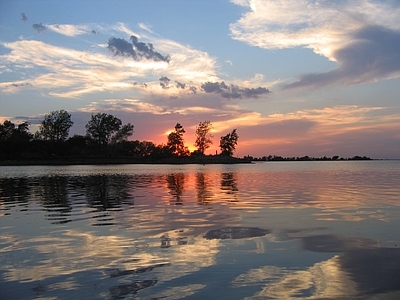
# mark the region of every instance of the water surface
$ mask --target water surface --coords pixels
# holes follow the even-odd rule
[[[326,298],[383,299],[400,297],[400,161],[345,161],[341,162],[264,162],[248,165],[133,165],[0,167],[0,294],[6,299],[203,299],[317,299]]]

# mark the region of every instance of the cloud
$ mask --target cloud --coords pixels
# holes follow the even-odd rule
[[[75,36],[91,33],[95,33],[97,32],[91,29],[86,25],[82,25],[62,24],[55,24],[53,25],[45,25],[48,29],[60,34],[72,37]]]
[[[301,76],[298,81],[285,85],[285,89],[310,87],[314,88],[335,83],[350,85],[373,82],[380,78],[400,77],[400,31],[389,30],[378,26],[363,27],[360,31],[354,33],[352,37],[354,41],[353,43],[335,51],[333,54],[339,63],[339,67],[331,71],[324,73],[306,74]]]
[[[4,82],[0,82],[0,90],[1,90],[7,93],[14,93],[18,91],[20,87],[21,88],[26,87],[31,87],[32,85],[31,83],[27,81],[21,80],[22,81]]]
[[[271,92],[267,88],[263,87],[251,88],[242,88],[236,85],[232,84],[228,85],[223,82],[206,82],[201,85],[201,89],[207,93],[216,93],[220,94],[224,98],[232,99],[245,98],[256,98],[262,95],[268,94]]]
[[[154,104],[141,101],[137,99],[131,99],[128,98],[124,99],[105,99],[102,103],[94,102],[91,103],[86,107],[80,110],[86,112],[111,111],[121,112],[128,113],[149,113],[153,115],[162,115],[171,113],[167,108]]]
[[[209,74],[215,73],[215,61],[205,53],[188,48],[176,43],[166,40],[170,44],[168,48],[174,51],[174,60],[167,64],[163,61],[155,61],[151,59],[134,60],[122,57],[116,60],[104,54],[100,51],[80,51],[64,47],[57,46],[34,40],[21,40],[2,44],[5,48],[10,49],[10,53],[0,55],[0,62],[5,70],[17,73],[21,73],[21,65],[25,69],[24,81],[31,83],[35,89],[48,90],[50,95],[57,97],[74,98],[87,94],[92,94],[107,91],[124,91],[132,94],[132,90],[169,96],[175,92],[179,92],[195,94],[199,89],[201,79],[216,79],[217,77]],[[171,73],[176,84],[169,85],[169,89],[160,88],[159,76],[169,78]],[[13,88],[13,84],[20,84],[20,81],[8,81],[0,85],[0,89],[7,92],[16,93],[17,89]],[[165,88],[167,82],[163,82]]]
[[[170,95],[180,89],[181,93],[189,92],[193,94],[199,90],[201,83],[209,80],[214,81],[219,79],[216,73],[216,60],[205,52],[199,51],[173,41],[161,38],[146,31],[145,34],[134,34],[146,43],[145,45],[133,37],[133,42],[121,39],[115,40],[117,44],[114,50],[119,54],[119,59],[114,59],[104,54],[103,49],[107,48],[107,44],[80,51],[72,49],[67,46],[58,46],[34,40],[19,40],[14,42],[2,43],[4,47],[10,49],[10,53],[0,55],[0,71],[6,70],[20,74],[37,89],[49,90],[52,96],[71,98],[79,97],[85,94],[92,94],[107,91],[129,91],[136,90],[148,93],[165,94]],[[100,30],[104,34],[134,33],[124,23],[119,23],[115,25],[74,25],[64,24],[49,27],[51,31],[64,35],[63,45],[68,45],[69,38],[81,34],[92,34],[92,28]],[[170,85],[170,89],[161,89],[159,82],[160,76],[172,78],[181,84]],[[171,53],[171,60],[166,64],[167,57],[159,53]],[[133,54],[133,49],[138,60],[131,59]],[[147,55],[150,59],[142,59],[143,55]],[[21,74],[21,65],[24,69],[25,74]]]
[[[248,8],[249,12],[245,14],[236,22],[229,26],[234,39],[265,49],[277,49],[303,47],[312,49],[315,53],[326,57],[330,60],[338,63],[338,67],[331,71],[323,73],[302,75],[297,81],[285,85],[284,88],[315,88],[327,85],[336,84],[351,85],[371,82],[384,78],[400,77],[399,57],[400,31],[399,6],[392,1],[378,1],[374,0],[356,1],[341,1],[340,4],[333,1],[299,1],[291,0],[273,1],[249,0],[248,2],[235,0],[234,3]]]
[[[194,86],[190,86],[189,89],[193,94],[196,94],[197,92],[197,88]]]
[[[0,55],[0,62],[16,72],[23,66],[27,73],[23,75],[28,77],[25,81],[30,83],[37,89],[42,89],[49,90],[51,95],[59,97],[77,97],[84,94],[100,92],[108,90],[121,90],[144,89],[144,84],[132,84],[139,79],[145,77],[149,73],[155,73],[165,69],[165,62],[146,61],[134,61],[116,60],[100,53],[81,51],[55,46],[38,41],[31,40],[27,41],[23,40],[10,43],[3,43],[3,46],[11,50],[9,54]],[[12,81],[0,86],[1,90],[11,86],[13,83],[20,84],[19,81]],[[40,71],[36,70],[38,66]]]
[[[155,33],[151,30],[151,26],[143,23],[139,23],[138,26],[142,29],[151,33]]]
[[[112,29],[118,32],[124,33],[125,34],[129,36],[139,36],[138,33],[135,32],[130,29],[126,24],[122,22],[118,22],[116,25],[111,26]]]
[[[177,88],[184,89],[186,88],[186,84],[178,81],[175,81],[176,85]]]
[[[364,155],[376,158],[386,157],[397,157],[400,145],[398,127],[400,116],[389,112],[391,110],[380,107],[363,107],[352,105],[345,105],[330,107],[326,107],[322,109],[306,109],[282,114],[274,113],[266,115],[241,109],[237,106],[225,105],[219,109],[220,113],[224,111],[226,116],[217,117],[215,113],[211,119],[216,132],[223,134],[237,127],[240,138],[238,149],[238,155],[244,155],[255,153],[260,153],[264,155],[274,154],[286,156],[298,156],[309,155],[318,157],[326,155],[328,156],[339,155],[343,157],[351,157],[355,155]],[[392,145],[386,148],[382,145]]]
[[[25,22],[26,20],[27,22],[28,18],[25,14],[26,13],[21,13],[21,20]]]
[[[170,80],[168,77],[164,76],[160,78],[159,77],[160,85],[163,89],[167,89],[169,88],[169,84]]]
[[[130,38],[131,43],[124,39],[118,38],[113,37],[109,39],[107,47],[115,56],[120,56],[131,57],[135,60],[140,60],[143,58],[152,60],[157,61],[163,61],[168,63],[171,60],[169,55],[164,56],[155,50],[153,44],[149,43],[146,44],[142,42],[139,42],[137,37],[132,35]]]
[[[39,33],[44,31],[48,28],[41,23],[36,23],[31,26]]]

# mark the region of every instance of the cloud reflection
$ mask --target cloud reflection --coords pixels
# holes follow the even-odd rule
[[[265,229],[253,227],[224,227],[226,228],[222,228],[208,231],[205,235],[204,237],[207,239],[242,239],[247,238],[258,237],[263,236],[270,233],[272,231]]]
[[[368,295],[382,295],[390,293],[400,294],[400,287],[398,283],[400,276],[400,249],[394,248],[379,248],[378,240],[356,237],[342,237],[334,235],[314,235],[300,238],[304,250],[319,252],[328,252],[337,253],[330,259],[316,263],[304,270],[293,270],[268,266],[253,269],[248,272],[237,277],[232,283],[236,287],[265,284],[264,288],[250,299],[261,297],[279,299],[296,299],[300,297],[304,299],[351,298],[359,298]]]

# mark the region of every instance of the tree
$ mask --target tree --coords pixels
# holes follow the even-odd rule
[[[168,135],[168,139],[167,146],[170,148],[173,155],[182,156],[186,156],[190,153],[187,147],[185,147],[184,142],[183,135],[185,131],[183,127],[180,123],[176,123],[175,130]]]
[[[38,136],[43,139],[55,142],[65,141],[68,137],[69,131],[73,124],[71,120],[71,115],[67,111],[63,110],[53,111],[45,115],[44,120],[39,124],[40,128]]]
[[[0,141],[3,142],[8,141],[13,134],[15,130],[15,124],[8,120],[6,120],[2,123],[4,124],[0,124]]]
[[[5,120],[0,126],[0,158],[12,158],[17,156],[24,152],[33,136],[29,131],[28,125],[31,125],[27,122],[24,122],[18,125],[16,125],[9,120]]]
[[[239,136],[238,137],[236,130],[238,129],[234,129],[231,133],[229,133],[226,135],[221,137],[220,139],[220,143],[221,155],[232,156],[234,151],[236,147]]]
[[[136,141],[131,142],[133,146],[132,152],[131,154],[135,156],[139,156],[143,157],[150,156],[156,147],[156,146],[153,142],[147,141],[140,141],[136,140]]]
[[[197,147],[198,153],[204,155],[205,150],[211,146],[212,142],[211,138],[214,137],[210,134],[211,128],[212,130],[212,125],[210,121],[203,121],[205,122],[200,122],[198,126],[196,126],[196,130],[195,135],[196,135],[195,146]]]
[[[128,139],[128,137],[132,135],[133,133],[134,126],[132,124],[128,123],[128,124],[122,126],[111,138],[111,144],[114,144],[119,143]]]
[[[32,138],[32,134],[29,131],[28,125],[29,127],[30,123],[28,122],[23,122],[17,126],[9,120],[5,120],[2,125],[1,123],[0,126],[0,142],[30,142],[28,141]]]
[[[122,121],[118,118],[110,114],[102,113],[92,114],[91,119],[86,125],[87,135],[100,145],[104,146],[110,144],[114,144],[127,139],[127,138],[133,134],[133,130],[134,126],[129,123],[123,126],[122,125]]]

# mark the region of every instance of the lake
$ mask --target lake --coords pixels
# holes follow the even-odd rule
[[[0,299],[286,299],[400,299],[400,161],[377,161],[293,162],[263,162],[239,165],[124,165],[0,167]]]

